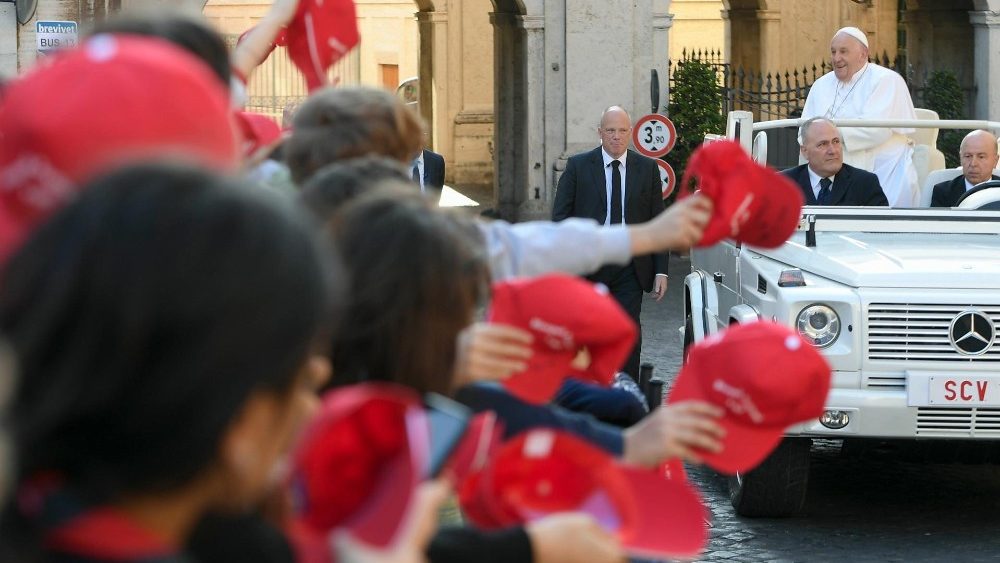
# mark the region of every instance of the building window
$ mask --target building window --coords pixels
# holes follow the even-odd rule
[[[381,83],[384,88],[395,91],[399,85],[399,68],[397,64],[380,64]]]

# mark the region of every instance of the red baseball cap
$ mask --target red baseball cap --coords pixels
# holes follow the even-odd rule
[[[478,494],[480,505],[492,517],[485,522],[475,521],[482,527],[497,527],[530,522],[554,513],[576,511],[591,515],[603,528],[615,534],[629,553],[636,556],[683,558],[695,556],[703,549],[707,538],[706,511],[698,494],[682,480],[669,479],[656,470],[628,466],[617,462],[604,451],[571,434],[552,429],[536,429],[518,435],[501,447],[490,467],[480,478]],[[466,514],[473,520],[476,514]]]
[[[217,169],[234,170],[238,160],[236,137],[230,113],[228,94],[205,64],[177,46],[159,39],[116,34],[95,36],[78,47],[44,58],[34,70],[7,84],[0,102],[0,226],[0,262],[5,260],[32,228],[71,198],[83,183],[97,175],[123,163],[154,157],[182,157]]]
[[[490,322],[515,326],[530,331],[534,335],[533,352],[526,369],[505,380],[503,384],[513,395],[532,403],[544,403],[551,399],[566,376],[570,375],[604,385],[610,385],[614,376],[628,357],[636,338],[637,330],[633,321],[602,285],[596,285],[577,277],[561,274],[555,274],[539,277],[494,283],[491,307],[488,317]],[[592,362],[585,370],[576,370],[570,365],[581,348],[587,348]]]
[[[303,74],[310,92],[327,84],[326,71],[360,42],[360,35],[357,23],[355,6],[353,0],[301,0],[296,14],[287,27],[285,33],[285,40],[290,58]]]
[[[243,155],[249,157],[261,150],[271,146],[281,139],[282,131],[277,122],[265,115],[257,113],[242,111],[236,111],[235,115],[243,140]]]
[[[389,383],[365,383],[340,388],[329,393],[324,397],[320,412],[306,430],[294,454],[291,486],[296,508],[296,518],[293,535],[302,556],[310,560],[322,560],[328,549],[329,532],[336,528],[344,528],[361,542],[376,547],[386,547],[393,544],[408,512],[415,488],[425,477],[429,454],[428,424],[419,396],[410,389]]]
[[[689,190],[689,178],[698,178],[698,191],[712,199],[714,207],[713,215],[705,229],[701,241],[695,246],[710,246],[725,238],[730,238],[756,246],[772,248],[782,245],[794,231],[799,221],[804,200],[800,190],[793,182],[776,171],[753,161],[737,143],[726,139],[701,145],[691,156],[686,166],[681,186]]]
[[[709,402],[724,408],[726,412],[719,422],[727,430],[720,453],[699,452],[707,464],[724,473],[746,472],[759,464],[780,442],[786,429],[793,424],[819,417],[822,413],[830,385],[831,370],[825,359],[817,350],[789,328],[766,320],[733,326],[696,344],[690,349],[688,358],[674,382],[668,398],[669,404],[691,399]]]

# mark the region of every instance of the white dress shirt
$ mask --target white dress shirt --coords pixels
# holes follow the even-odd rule
[[[606,201],[608,202],[606,210],[606,218],[604,224],[605,227],[611,227],[611,203],[612,181],[613,169],[610,162],[617,159],[620,163],[619,170],[621,177],[621,212],[622,210],[621,224],[625,226],[625,204],[626,194],[625,190],[626,180],[626,169],[627,151],[622,154],[619,158],[615,159],[602,147],[606,186]],[[663,273],[658,273],[654,276],[668,278],[669,276]]]
[[[807,164],[807,168],[814,196],[818,202],[821,187],[819,181],[824,178],[816,174]],[[830,190],[832,194],[833,181],[835,183],[835,175],[827,177],[831,182]]]
[[[621,208],[622,212],[621,223],[625,225],[625,196],[626,174],[626,163],[627,151],[616,159],[610,156],[602,146],[602,151],[604,166],[606,185],[606,198],[607,204],[606,213],[605,226],[611,226],[611,205],[612,179],[613,169],[610,162],[617,159],[620,163],[619,170],[621,177]]]

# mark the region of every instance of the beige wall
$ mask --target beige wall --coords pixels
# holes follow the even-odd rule
[[[893,58],[897,45],[897,23],[896,2],[885,1],[875,2],[871,8],[845,0],[814,1],[794,0],[767,0],[765,10],[755,9],[761,5],[759,1],[742,2],[727,0],[730,36],[728,48],[731,62],[754,70],[780,71],[807,66],[829,59],[829,43],[834,31],[845,26],[857,26],[868,34],[872,53],[881,55],[884,50]]]
[[[829,58],[829,41],[836,29],[850,25],[858,26],[868,34],[872,52],[881,55],[883,51],[894,57],[897,43],[896,3],[891,1],[875,2],[870,9],[846,0],[770,0],[766,2],[729,0],[673,0],[670,10],[674,17],[670,35],[670,58],[680,58],[682,48],[725,51],[727,40],[723,10],[732,18],[733,42],[730,46],[730,61],[755,69],[774,71],[809,66]]]
[[[382,86],[382,77],[380,65],[398,65],[400,81],[417,75],[419,44],[418,30],[414,15],[417,9],[413,0],[402,1],[384,0],[356,0],[359,27],[361,35],[360,54],[360,80],[363,85]]]
[[[670,58],[675,59],[680,58],[682,49],[694,49],[723,51],[725,41],[725,26],[721,16],[723,5],[722,0],[673,0],[669,9],[674,17],[669,39],[670,49]]]
[[[203,12],[206,17],[220,33],[229,34],[238,34],[242,33],[254,25],[266,12],[272,2],[265,0],[210,0],[205,6]]]
[[[867,34],[872,54],[888,52],[890,57],[894,56],[897,44],[897,16],[895,2],[876,2],[871,9],[844,0],[827,2],[801,2],[793,0],[785,0],[781,5],[781,28],[778,32],[779,42],[779,52],[773,58],[781,68],[800,66],[829,58],[829,43],[836,30],[845,26],[857,26]]]

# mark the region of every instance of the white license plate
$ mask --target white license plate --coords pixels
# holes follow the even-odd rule
[[[935,406],[978,406],[989,407],[1000,406],[1000,378],[984,376],[980,377],[972,376],[930,376],[928,380],[928,394],[929,404]]]

